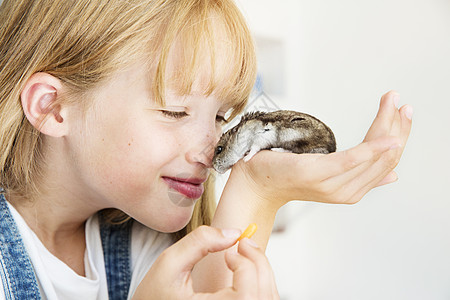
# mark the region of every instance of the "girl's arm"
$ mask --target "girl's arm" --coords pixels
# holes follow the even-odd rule
[[[379,112],[367,134],[363,143],[351,149],[326,155],[316,154],[298,154],[263,151],[257,154],[247,163],[240,161],[233,168],[218,205],[212,226],[220,228],[238,228],[243,230],[251,223],[256,223],[259,228],[252,239],[263,249],[266,248],[277,210],[283,205],[292,200],[353,204],[357,202],[372,188],[395,181],[397,177],[393,170],[398,163],[410,132],[412,109],[408,106],[397,109],[396,104],[398,95],[392,91],[382,97]],[[213,291],[225,286],[231,286],[231,275],[224,262],[224,254],[219,252],[208,256],[196,265],[193,273],[195,288],[202,291]]]

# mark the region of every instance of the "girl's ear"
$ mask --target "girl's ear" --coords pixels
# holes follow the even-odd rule
[[[61,137],[67,134],[67,123],[64,119],[63,112],[60,106],[55,104],[57,97],[62,94],[62,85],[59,79],[47,73],[35,73],[26,82],[21,94],[21,101],[24,113],[31,124],[42,133],[54,137]]]

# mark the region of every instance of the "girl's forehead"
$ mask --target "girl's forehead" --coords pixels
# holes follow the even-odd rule
[[[233,44],[221,22],[215,21],[210,28],[212,32],[210,37],[206,36],[199,37],[200,41],[196,44],[190,46],[189,39],[192,37],[179,36],[174,42],[169,51],[166,69],[166,79],[167,87],[178,91],[183,94],[209,94],[214,92],[221,94],[226,93],[226,89],[233,77],[236,76],[235,72],[240,71],[235,65],[238,59],[233,48]]]

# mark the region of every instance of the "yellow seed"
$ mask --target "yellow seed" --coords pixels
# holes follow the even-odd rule
[[[238,239],[237,241],[239,241],[244,238],[251,238],[256,231],[257,229],[257,225],[255,223],[251,223],[245,230]]]

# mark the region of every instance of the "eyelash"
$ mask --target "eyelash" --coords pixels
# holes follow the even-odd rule
[[[180,119],[187,116],[189,115],[186,112],[182,111],[175,111],[161,110],[162,113],[166,116],[176,119]],[[217,115],[216,117],[216,121],[220,123],[224,124],[228,123],[228,120],[225,119],[225,117]]]
[[[161,110],[162,113],[167,116],[175,119],[179,119],[183,117],[188,116],[188,114],[186,112],[182,111],[173,111]]]

